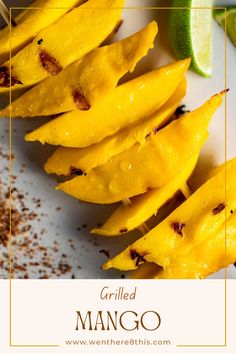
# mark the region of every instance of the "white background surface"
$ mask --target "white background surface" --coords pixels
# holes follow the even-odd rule
[[[0,336],[1,352],[5,354],[14,353],[30,354],[43,353],[51,354],[60,353],[125,353],[208,354],[216,354],[221,353],[234,354],[236,345],[235,332],[235,302],[236,280],[229,280],[227,284],[227,344],[224,348],[224,280],[193,281],[171,280],[157,282],[151,281],[84,280],[71,281],[61,280],[40,281],[26,280],[14,280],[12,291],[12,345],[44,345],[57,344],[61,346],[54,348],[43,348],[25,347],[9,348],[9,281],[0,281],[1,300],[0,305]],[[131,310],[140,314],[150,310],[158,312],[161,317],[161,325],[158,331],[150,332],[143,331],[127,332],[122,330],[114,331],[75,331],[76,323],[76,311],[81,311],[82,315],[88,311],[92,311],[95,315],[97,310],[122,312]],[[87,345],[83,346],[65,346],[65,340],[69,339],[98,340],[128,340],[132,339],[171,340],[171,346],[140,346],[136,345],[122,346]],[[137,285],[137,293],[135,301],[101,301],[99,297],[101,289],[108,284],[110,291],[114,291],[120,286],[124,286],[126,291],[131,291]],[[200,347],[176,347],[180,345],[200,345]],[[131,328],[132,323],[131,319],[127,322]]]
[[[41,212],[48,215],[42,216],[41,221],[33,222],[33,233],[41,230],[46,227],[47,231],[41,240],[42,245],[50,248],[55,240],[59,241],[60,251],[57,256],[52,255],[55,265],[63,252],[67,254],[73,269],[66,277],[71,277],[72,272],[78,279],[87,278],[91,279],[104,278],[120,278],[121,273],[113,270],[106,272],[99,270],[100,265],[106,260],[103,254],[98,253],[102,249],[109,249],[112,255],[116,254],[138,236],[137,232],[123,238],[109,239],[96,236],[97,247],[93,244],[94,238],[89,235],[89,229],[105,221],[115,207],[84,204],[54,189],[57,183],[54,176],[47,176],[43,170],[43,164],[49,154],[48,149],[37,143],[25,143],[24,136],[26,131],[41,124],[45,119],[41,118],[33,120],[13,120],[13,128],[18,130],[13,133],[13,152],[15,156],[13,163],[13,173],[18,176],[16,186],[21,190],[30,193],[26,203],[29,208],[35,208],[30,199],[39,197],[42,201]],[[159,66],[172,62],[174,58],[169,47],[166,35],[166,10],[155,11],[151,10],[131,10],[125,9],[123,15],[124,23],[121,28],[116,39],[123,38],[146,25],[151,20],[156,20],[160,26],[154,50],[140,63],[132,77]],[[188,73],[188,92],[184,102],[188,109],[192,110],[208,99],[211,95],[224,89],[224,33],[218,25],[214,22],[214,62],[213,77],[209,79],[202,78],[191,72]],[[236,156],[236,141],[235,137],[236,125],[235,120],[236,98],[236,80],[235,69],[236,50],[228,39],[227,41],[227,85],[230,89],[228,96],[227,121],[227,159]],[[224,106],[222,106],[215,115],[210,127],[210,135],[201,155],[200,165],[220,163],[224,160],[225,133],[224,128]],[[161,5],[158,0],[127,0],[126,5]],[[0,141],[1,146],[5,151],[9,151],[9,137],[7,133]],[[5,2],[18,6],[30,3],[30,1],[16,1],[12,0]],[[9,126],[9,122],[1,120],[0,125],[1,132]],[[236,279],[236,269],[231,266],[228,276]],[[36,279],[39,275],[36,270],[32,268],[29,275]],[[215,1],[216,4],[235,4],[235,1],[223,1]],[[22,163],[26,164],[27,168],[23,174],[19,173]],[[71,249],[68,240],[73,240],[76,249]],[[1,178],[8,180],[8,173],[1,173]],[[1,160],[1,168],[9,162]],[[0,277],[8,277],[7,273],[1,272]],[[223,277],[223,273],[221,272],[213,277]],[[58,212],[55,208],[59,206],[63,209]],[[161,2],[168,6],[168,1]],[[85,223],[87,228],[81,227]],[[82,231],[76,230],[80,226]]]

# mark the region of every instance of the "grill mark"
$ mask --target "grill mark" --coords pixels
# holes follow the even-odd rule
[[[117,33],[124,22],[124,21],[122,18],[116,25],[113,31],[115,35]]]
[[[149,254],[147,253],[139,254],[136,250],[132,249],[130,251],[130,256],[131,260],[134,260],[135,262],[135,266],[137,266],[137,267],[141,264],[146,262],[145,258],[144,257]]]
[[[24,84],[15,77],[16,76],[11,76],[11,78],[10,79],[10,75],[8,67],[4,66],[1,66],[0,69],[0,87],[4,87],[9,88],[11,86],[15,86],[17,84],[22,85]]]
[[[89,110],[91,106],[86,98],[83,93],[82,94],[79,90],[75,89],[72,93],[73,99],[76,105],[79,110]]]
[[[186,110],[186,105],[182,105],[178,107],[175,112],[176,117],[179,117],[185,114],[190,112],[190,110]]]
[[[128,229],[124,227],[125,228],[120,229],[120,231],[119,231],[121,234],[129,232],[128,231]]]
[[[78,168],[71,166],[70,169],[70,177],[82,176],[85,175],[86,177],[86,173],[82,170]]]
[[[177,222],[173,222],[171,225],[171,226],[175,232],[181,236],[183,236],[183,232],[182,231],[185,226],[185,224],[181,222],[182,223]]]
[[[213,215],[216,215],[222,212],[225,208],[225,204],[224,203],[220,203],[219,205],[212,210]]]
[[[43,67],[50,75],[55,76],[59,74],[63,69],[63,68],[57,60],[53,57],[46,51],[45,50],[41,50],[39,53],[39,55],[40,61]]]

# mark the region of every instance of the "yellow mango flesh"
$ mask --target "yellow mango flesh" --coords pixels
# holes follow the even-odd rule
[[[222,226],[235,210],[236,206],[236,187],[235,183],[236,171],[236,158],[227,163],[226,170],[221,171],[203,185],[186,201],[162,222],[144,236],[131,245],[117,256],[110,260],[104,265],[104,269],[115,268],[123,270],[132,270],[138,267],[137,260],[130,258],[133,251],[144,257],[145,261],[155,263],[166,269],[179,257],[185,258],[192,250],[213,237],[218,233]]]
[[[173,263],[164,270],[162,270],[155,275],[155,278],[162,279],[203,279],[223,268],[225,268],[232,264],[236,261],[236,213],[234,213],[222,226],[217,234],[201,244],[195,247],[185,256],[176,258]]]
[[[185,184],[192,172],[196,164],[199,155],[197,154],[187,162],[181,173],[177,175],[175,179],[158,189],[154,189],[144,194],[131,199],[131,205],[129,206],[120,205],[115,211],[104,225],[100,228],[93,229],[92,232],[100,235],[107,236],[123,235],[128,232],[133,230],[146,222],[151,217],[158,212],[158,209],[174,196]]]
[[[129,127],[120,131],[112,136],[107,137],[99,143],[81,149],[77,148],[68,148],[62,147],[58,148],[48,160],[45,165],[45,169],[47,173],[54,173],[60,175],[70,175],[71,168],[75,168],[87,172],[96,167],[105,163],[112,157],[129,149],[137,142],[143,144],[147,135],[154,129],[158,128],[170,118],[175,111],[180,102],[186,93],[186,80],[184,79],[179,86],[171,98],[151,117],[139,123],[135,126]]]
[[[236,213],[234,213],[222,226],[218,232],[213,237],[193,248],[187,255],[174,259],[170,265],[164,269],[153,263],[144,263],[137,269],[131,273],[130,278],[135,279],[154,279],[152,278],[161,279],[203,279],[223,268],[227,267],[231,264],[235,262],[236,258]]]
[[[26,136],[26,141],[33,141],[37,140],[42,143],[46,143],[68,147],[84,147],[99,142],[106,137],[114,134],[123,128],[135,124],[151,115],[161,107],[172,95],[182,80],[187,69],[190,63],[190,59],[186,59],[150,72],[137,78],[117,87],[106,95],[90,109],[86,111],[76,111],[67,113],[49,122]]]
[[[47,27],[56,21],[69,11],[72,7],[80,5],[84,0],[37,0],[32,3],[29,8],[23,11],[18,16],[14,17],[14,11],[12,11],[12,14],[17,25],[18,26],[12,26],[11,31],[11,42],[10,39],[10,30],[8,26],[3,28],[0,32],[0,64],[9,59],[10,47],[12,56],[14,55],[27,44],[36,36],[38,32]],[[30,7],[35,8],[40,8],[38,9],[30,9]]]
[[[11,104],[11,117],[23,117],[46,116],[79,109],[78,104],[75,99],[75,92],[79,92],[86,100],[91,107],[97,100],[105,95],[110,90],[116,87],[119,80],[125,73],[133,71],[138,61],[147,54],[149,49],[153,47],[153,42],[157,33],[157,26],[156,22],[152,22],[142,30],[127,38],[110,45],[98,48],[86,55],[82,61],[77,61],[69,66],[56,76],[49,77],[27,92]],[[9,116],[10,106],[0,112],[0,116]]]
[[[48,27],[38,33],[34,40],[12,58],[11,63],[12,71],[11,69],[12,78],[21,82],[23,84],[17,84],[12,87],[14,88],[31,86],[41,81],[49,76],[58,74],[61,70],[82,57],[95,48],[98,47],[111,32],[119,20],[121,15],[124,0],[88,0],[86,3],[73,10]],[[3,65],[9,68],[10,63],[8,62]]]
[[[154,131],[146,140],[142,145],[138,143],[128,150],[110,159],[107,163],[92,170],[85,175],[77,177],[65,183],[61,184],[58,188],[68,194],[85,201],[102,204],[109,204],[135,196],[144,193],[150,189],[158,188],[175,179],[189,160],[196,154],[198,154],[207,136],[207,129],[211,119],[216,109],[222,103],[222,94],[214,96],[202,106],[196,110],[173,122],[155,134]]]

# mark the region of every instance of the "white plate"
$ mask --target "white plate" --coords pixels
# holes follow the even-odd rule
[[[13,152],[15,156],[13,163],[13,174],[18,177],[15,183],[16,187],[25,194],[25,202],[28,208],[35,210],[35,203],[32,198],[41,199],[41,207],[36,210],[40,215],[40,219],[31,222],[32,228],[29,235],[31,239],[35,233],[39,234],[43,231],[39,241],[40,245],[46,247],[50,262],[56,269],[60,261],[66,259],[73,269],[63,275],[52,274],[51,270],[42,266],[44,250],[35,252],[33,256],[33,262],[40,262],[40,267],[29,266],[29,259],[22,250],[21,246],[13,247],[13,255],[17,254],[20,264],[27,263],[28,275],[32,278],[40,278],[44,273],[39,273],[39,269],[44,269],[50,278],[69,278],[73,275],[77,278],[120,278],[122,273],[112,270],[104,273],[99,267],[105,260],[104,254],[98,252],[102,249],[109,249],[112,256],[120,251],[139,235],[135,233],[123,238],[111,239],[99,237],[94,237],[89,234],[89,229],[99,223],[104,222],[115,206],[99,206],[82,203],[54,189],[56,182],[54,177],[46,175],[42,168],[50,149],[43,147],[37,143],[25,143],[24,138],[25,132],[33,127],[38,126],[44,119],[37,118],[32,120],[13,120]],[[123,38],[141,28],[151,20],[156,20],[160,26],[155,48],[138,66],[133,76],[170,62],[174,60],[168,44],[165,27],[167,10],[137,10],[125,9],[123,15],[124,23],[121,28],[116,39]],[[214,22],[214,71],[211,79],[205,79],[191,72],[188,73],[188,93],[183,102],[191,110],[197,107],[213,94],[224,89],[224,33],[218,25]],[[231,90],[228,96],[227,123],[227,159],[236,156],[236,140],[233,135],[236,130],[236,126],[234,113],[236,108],[236,78],[233,72],[236,56],[236,50],[228,39],[227,41],[227,85]],[[211,125],[209,138],[203,149],[200,160],[199,165],[224,162],[225,150],[224,107],[222,106],[216,113]],[[5,152],[9,151],[9,136],[5,130],[9,128],[9,121],[0,120],[1,138],[0,143]],[[127,0],[126,6],[154,5],[159,6],[160,2],[153,0]],[[3,168],[10,163],[5,159],[1,159],[1,179],[7,184],[9,180],[9,173]],[[229,277],[236,278],[236,270],[232,265],[228,273]],[[26,271],[17,271],[14,277],[23,278]],[[59,252],[52,251],[54,241],[59,243]],[[8,277],[8,272],[0,268],[0,277]],[[232,4],[236,1],[221,1],[215,1],[216,6],[223,3]],[[9,5],[16,5],[16,0],[4,1]],[[21,0],[20,5],[28,5],[31,1]],[[219,272],[212,277],[223,277],[223,272]],[[26,166],[22,173],[22,164]],[[68,258],[62,258],[64,253]],[[62,210],[55,210],[60,206]],[[168,2],[164,1],[166,7]],[[19,207],[17,201],[15,206]],[[76,229],[80,227],[80,232]]]

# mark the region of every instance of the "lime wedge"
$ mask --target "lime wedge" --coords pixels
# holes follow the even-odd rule
[[[234,45],[236,46],[236,6],[228,6],[230,7],[226,7],[226,11],[222,9],[218,9],[214,10],[213,15],[214,13],[214,17],[219,24],[224,28],[225,28],[225,19],[227,19],[226,22],[226,31]]]
[[[191,68],[197,73],[206,77],[210,77],[212,73],[212,0],[172,0],[173,9],[170,9],[169,22],[169,35],[172,48],[175,54],[178,59],[183,59],[188,57],[192,58]]]

